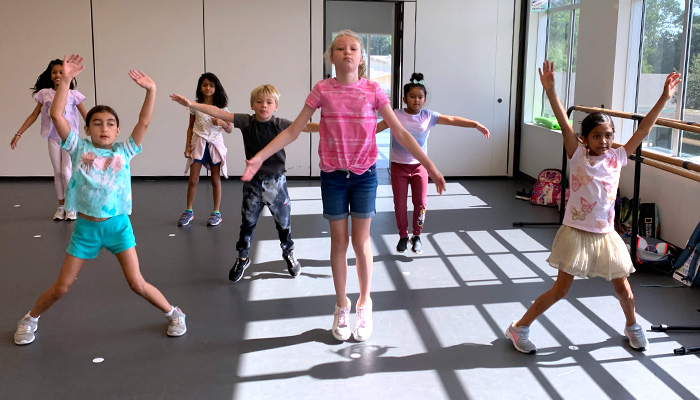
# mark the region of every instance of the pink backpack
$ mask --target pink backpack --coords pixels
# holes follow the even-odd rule
[[[557,206],[560,199],[562,176],[561,171],[557,169],[545,169],[539,173],[537,180],[533,188],[531,203],[536,205],[553,206]]]

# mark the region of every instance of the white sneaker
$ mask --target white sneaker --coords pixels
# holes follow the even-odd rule
[[[63,205],[60,205],[57,209],[57,210],[53,216],[53,220],[57,220],[56,221],[65,219],[65,210]]]
[[[74,211],[66,211],[65,214],[65,220],[68,221],[73,221],[77,219],[77,213]]]
[[[371,335],[373,330],[372,315],[372,300],[368,298],[368,302],[362,307],[356,306],[356,317],[353,329],[353,335],[355,339],[360,342],[367,340]]]
[[[332,329],[332,334],[336,339],[341,341],[345,341],[349,339],[351,335],[351,330],[348,323],[351,302],[350,302],[349,298],[346,298],[347,307],[339,307],[336,303],[335,308],[334,317]]]

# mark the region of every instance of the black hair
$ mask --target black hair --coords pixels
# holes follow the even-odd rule
[[[55,59],[49,62],[47,67],[39,76],[36,81],[35,85],[31,88],[32,94],[36,94],[38,92],[43,89],[49,88],[54,89],[54,82],[51,78],[51,74],[52,70],[55,65],[63,65],[63,61],[59,59]],[[74,77],[70,84],[70,89],[77,87],[77,82]]]
[[[213,96],[213,104],[219,108],[223,108],[227,106],[228,101],[228,97],[220,81],[217,76],[210,72],[206,72],[200,76],[197,84],[196,93],[196,100],[199,104],[204,102],[204,95],[201,90],[202,82],[206,79],[215,84],[215,92]]]
[[[105,105],[97,105],[88,111],[85,118],[86,126],[90,126],[91,119],[95,113],[102,112],[107,112],[113,115],[116,121],[117,127],[119,127],[119,118],[115,110],[109,106]]]
[[[420,88],[423,92],[425,97],[427,97],[427,91],[423,83],[424,75],[421,73],[414,72],[411,77],[410,82],[404,85],[403,90],[403,94],[405,98],[410,91],[410,90],[414,88]]]
[[[598,126],[606,123],[610,125],[614,134],[615,128],[613,122],[610,116],[604,113],[598,112],[590,114],[581,122],[581,137],[587,138],[590,132]]]

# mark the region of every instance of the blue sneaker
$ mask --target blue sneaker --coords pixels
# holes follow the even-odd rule
[[[220,213],[216,212],[212,212],[209,217],[207,224],[209,226],[215,226],[219,225],[222,221],[222,217]]]
[[[185,226],[189,224],[192,221],[193,217],[193,211],[189,210],[186,210],[181,216],[178,221],[178,225],[181,226]]]

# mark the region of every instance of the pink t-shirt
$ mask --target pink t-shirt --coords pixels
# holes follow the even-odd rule
[[[56,91],[51,88],[46,88],[41,90],[34,95],[34,99],[42,105],[41,110],[41,135],[43,138],[61,141],[61,139],[56,130],[50,116],[50,110]],[[64,115],[69,124],[71,129],[75,132],[79,132],[79,125],[80,115],[77,109],[77,105],[81,104],[85,99],[84,95],[78,91],[71,89],[68,94],[65,108]]]
[[[321,108],[321,114],[319,126],[320,139],[319,143],[320,169],[325,172],[332,172],[338,170],[347,170],[356,174],[361,174],[368,170],[376,161],[378,152],[375,133],[377,123],[376,110],[389,103],[386,95],[378,84],[363,78],[352,84],[340,84],[333,77],[319,82],[315,85],[306,100],[306,105],[315,108]]]
[[[580,144],[569,161],[570,171],[570,185],[571,193],[569,198],[563,223],[565,225],[593,233],[609,233],[614,231],[615,203],[616,195],[620,177],[621,168],[627,164],[627,154],[623,146],[610,150],[601,156],[589,157],[591,166],[586,159],[586,149]]]

